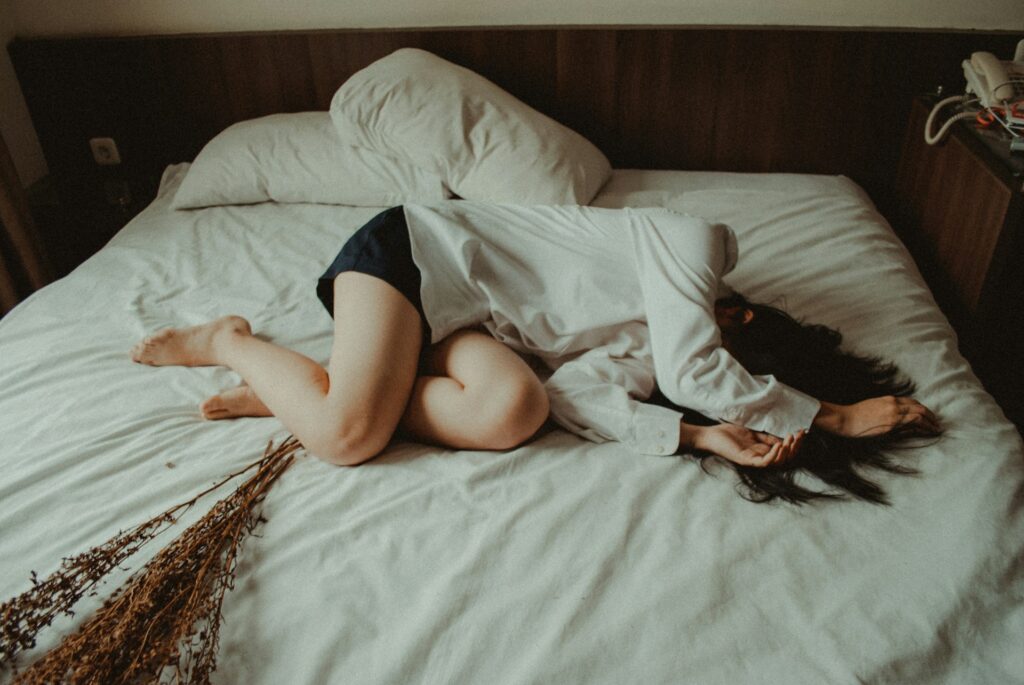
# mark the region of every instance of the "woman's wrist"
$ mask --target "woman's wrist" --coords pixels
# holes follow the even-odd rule
[[[707,429],[706,427],[688,424],[684,421],[680,421],[680,450],[685,450],[702,449],[701,445]]]
[[[821,408],[813,421],[813,426],[825,431],[838,434],[842,432],[843,426],[845,419],[845,406],[843,405],[820,401]]]

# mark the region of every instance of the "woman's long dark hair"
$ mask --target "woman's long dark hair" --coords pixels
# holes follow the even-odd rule
[[[751,303],[738,294],[718,302],[720,307],[750,309],[754,315],[739,334],[729,335],[729,352],[753,375],[772,375],[781,382],[822,401],[847,405],[874,397],[890,395],[905,396],[913,392],[914,386],[894,365],[876,358],[856,355],[841,350],[842,335],[826,326],[802,324],[782,310],[766,305]],[[907,444],[915,436],[905,431],[897,431],[870,437],[848,438],[817,429],[806,434],[798,456],[779,467],[756,468],[730,463],[740,477],[743,497],[756,502],[767,502],[778,498],[798,505],[817,499],[840,499],[849,495],[872,503],[889,504],[884,489],[858,472],[859,467],[872,467],[899,474],[914,474],[914,469],[895,463],[885,452]],[[800,470],[807,471],[832,488],[828,490],[813,490],[797,484],[794,479]],[[694,413],[688,410],[688,422]],[[711,455],[696,455],[702,459]]]

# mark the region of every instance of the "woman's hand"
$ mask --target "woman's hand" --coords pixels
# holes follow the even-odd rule
[[[683,447],[696,449],[713,453],[737,464],[754,467],[765,467],[778,465],[784,463],[795,456],[806,433],[802,430],[783,439],[771,435],[750,430],[741,426],[730,424],[721,424],[705,427],[688,425],[683,423]]]
[[[934,435],[941,431],[937,417],[926,407],[912,398],[906,397],[885,396],[865,400],[851,405],[841,405],[822,402],[820,410],[814,421],[814,425],[827,431],[846,437],[872,437],[898,430],[905,430],[926,435]]]

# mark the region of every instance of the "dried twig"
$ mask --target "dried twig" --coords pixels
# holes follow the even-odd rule
[[[173,670],[176,682],[207,683],[216,666],[222,605],[226,591],[233,587],[239,549],[245,537],[263,520],[257,509],[271,486],[290,464],[301,445],[291,437],[275,448],[269,444],[262,458],[183,503],[85,553],[63,560],[60,569],[41,582],[32,572],[32,589],[0,606],[0,665],[14,665],[17,654],[34,646],[38,633],[62,613],[73,615],[71,608],[84,594],[96,595],[95,586],[111,571],[148,542],[171,526],[200,499],[239,475],[255,468],[257,472],[186,530],[127,580],[79,630],[14,678],[16,683],[92,683],[103,684],[156,682],[167,667]]]

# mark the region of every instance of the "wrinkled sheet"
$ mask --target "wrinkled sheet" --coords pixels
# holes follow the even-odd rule
[[[738,497],[731,471],[713,465],[707,474],[689,457],[639,457],[614,444],[593,445],[557,429],[510,453],[459,452],[398,443],[369,465],[346,470],[303,456],[272,490],[264,505],[268,523],[244,547],[235,588],[225,600],[217,683],[1014,683],[1024,678],[1022,461],[1021,440],[957,353],[955,339],[904,249],[858,188],[842,177],[618,171],[594,203],[608,207],[661,205],[727,222],[738,232],[741,257],[729,283],[755,300],[779,303],[800,318],[840,328],[850,349],[893,359],[918,383],[918,397],[941,416],[947,431],[939,441],[899,457],[921,471],[916,478],[875,474],[893,499],[890,508],[850,502],[805,506],[752,504]],[[313,293],[316,278],[348,236],[377,210],[305,205],[266,205],[174,212],[167,204],[188,165],[168,168],[158,199],[74,273],[30,297],[0,324],[0,598],[27,590],[30,570],[47,575],[61,560],[183,500],[260,455],[268,440],[287,435],[277,419],[201,420],[197,403],[240,380],[227,369],[152,368],[131,364],[127,351],[137,339],[162,326],[195,324],[229,312],[248,317],[258,333],[326,363],[333,324]],[[41,649],[77,625],[99,597],[45,633]],[[208,497],[186,516],[179,529],[213,505]]]

